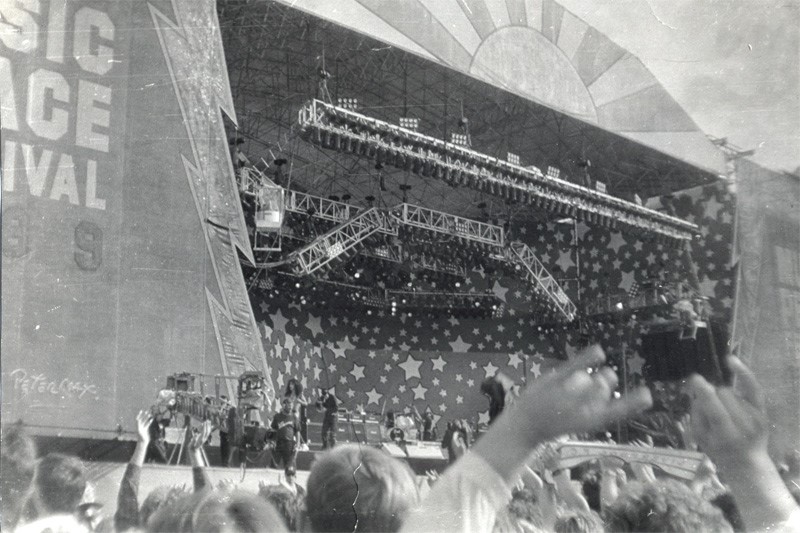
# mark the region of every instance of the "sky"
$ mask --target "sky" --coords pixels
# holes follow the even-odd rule
[[[757,151],[751,158],[768,168],[793,171],[800,166],[800,0],[558,0],[564,7],[607,35],[610,39],[640,58],[667,90],[706,134],[726,138],[741,149]]]

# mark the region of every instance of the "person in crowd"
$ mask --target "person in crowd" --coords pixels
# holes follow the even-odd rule
[[[80,519],[77,512],[87,486],[87,481],[84,467],[81,461],[74,457],[58,453],[50,453],[39,460],[34,477],[30,504],[35,519],[15,530],[24,533],[84,531],[89,530]]]
[[[728,357],[727,364],[733,375],[733,386],[713,386],[701,376],[694,374],[689,381],[689,393],[692,398],[691,409],[692,430],[700,448],[715,464],[733,496],[748,531],[800,531],[800,509],[783,482],[768,454],[768,441],[769,425],[765,410],[765,402],[763,392],[753,373],[737,357]]]
[[[259,495],[272,505],[282,517],[287,527],[291,531],[298,531],[302,523],[302,517],[304,506],[304,498],[292,492],[282,485],[273,485],[261,484],[259,488]]]
[[[115,532],[129,531],[139,531],[147,528],[151,518],[163,507],[173,507],[181,500],[190,497],[192,493],[184,483],[179,485],[162,485],[155,488],[149,492],[139,508],[138,515],[140,526],[137,528],[121,529],[115,528]]]
[[[121,482],[117,498],[117,508],[114,518],[114,529],[118,532],[134,530],[147,525],[148,520],[161,506],[169,504],[187,493],[183,487],[160,487],[149,494],[140,509],[138,505],[138,495],[141,471],[149,445],[151,421],[153,416],[148,410],[140,410],[136,417],[137,433],[137,443],[132,456],[127,466]],[[211,433],[211,422],[204,422],[201,431],[194,432],[188,444],[188,451],[193,470],[194,490],[198,492],[211,485],[203,467],[206,463],[201,449]]]
[[[204,490],[182,499],[169,506],[164,506],[151,517],[146,530],[153,533],[192,533],[196,532],[219,533],[235,533],[280,532],[288,530],[282,518],[270,504],[256,495],[242,492],[222,493],[210,490]]]
[[[293,409],[293,402],[289,397],[285,397],[282,401],[282,410],[274,415],[271,425],[271,427],[274,432],[274,438],[275,446],[273,452],[273,462],[277,465],[285,468],[294,466],[296,453],[300,443],[299,424]]]
[[[406,514],[418,504],[419,496],[414,474],[406,464],[374,448],[349,444],[338,447],[323,454],[313,464],[307,484],[306,508],[311,529],[316,532],[364,531],[370,532],[389,531],[398,531]],[[447,527],[440,531],[454,529]]]
[[[279,477],[279,483],[292,493],[297,495],[304,500],[306,495],[306,491],[304,487],[297,482],[296,469],[293,465],[285,467],[283,477]]]
[[[446,471],[421,504],[408,514],[403,525],[403,531],[488,531],[493,527],[498,511],[504,508],[511,499],[511,486],[516,483],[530,453],[537,445],[565,434],[586,432],[597,429],[646,409],[651,403],[650,392],[645,388],[635,389],[619,399],[611,395],[617,385],[616,372],[602,365],[597,372],[588,373],[586,369],[600,366],[605,360],[605,353],[597,346],[592,346],[556,371],[532,382],[517,400],[497,417],[489,431],[478,440],[470,453],[466,454]]]
[[[316,402],[316,407],[318,411],[324,412],[322,426],[322,450],[335,447],[338,417],[338,411],[339,403],[334,393],[331,393],[328,389],[320,388],[319,390],[320,394]]]
[[[302,442],[308,442],[307,425],[307,410],[308,402],[303,393],[303,385],[295,378],[291,378],[287,383],[284,397],[289,398],[292,402],[292,410],[299,423],[299,431]]]
[[[607,529],[614,532],[660,531],[669,532],[729,532],[733,530],[720,510],[704,499],[699,497],[686,485],[674,480],[659,480],[651,483],[631,482],[623,487],[619,496],[613,503],[604,508],[603,514]]]
[[[553,529],[554,533],[604,533],[605,529],[601,518],[598,514],[593,512],[569,511],[561,514],[556,520]]]
[[[21,516],[27,494],[33,480],[36,467],[36,457],[37,453],[35,444],[20,421],[3,428],[0,446],[0,501],[3,507],[0,516],[1,523],[0,530],[7,531],[12,531]]]
[[[114,518],[114,526],[117,533],[138,528],[141,524],[138,502],[138,493],[141,469],[144,463],[151,437],[150,429],[153,417],[149,411],[142,410],[136,415],[137,442],[132,456],[127,466],[121,482],[117,500],[117,508]]]

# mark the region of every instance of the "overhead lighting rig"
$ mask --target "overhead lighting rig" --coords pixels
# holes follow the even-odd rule
[[[698,230],[696,225],[616,197],[572,183],[559,177],[558,169],[551,167],[546,177],[538,167],[525,167],[477,152],[453,142],[447,142],[318,100],[312,100],[301,108],[298,114],[302,135],[311,142],[330,149],[368,157],[383,165],[387,164],[427,177],[435,177],[453,185],[465,186],[510,200],[526,203],[561,216],[570,216],[591,223],[683,241],[691,240]]]

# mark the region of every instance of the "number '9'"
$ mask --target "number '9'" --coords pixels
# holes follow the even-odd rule
[[[74,254],[75,261],[80,269],[92,271],[100,267],[102,263],[102,246],[103,234],[102,230],[97,224],[87,221],[81,221],[75,228],[74,235],[75,245],[77,249]]]

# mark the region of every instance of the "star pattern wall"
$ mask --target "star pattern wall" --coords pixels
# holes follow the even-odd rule
[[[475,271],[469,283],[475,290],[490,289],[508,304],[507,314],[495,319],[390,315],[380,310],[372,315],[278,303],[253,294],[253,304],[276,385],[280,391],[290,376],[298,377],[306,387],[335,387],[337,395],[349,409],[378,413],[415,406],[421,411],[428,406],[443,419],[462,418],[484,422],[488,419],[488,401],[479,393],[480,382],[501,371],[518,383],[538,378],[575,353],[580,336],[575,326],[543,326],[525,309],[530,300],[524,285],[508,276],[498,280],[489,272]],[[665,281],[686,278],[688,265],[681,257],[681,250],[600,228],[577,225],[577,249],[574,245],[573,225],[534,225],[520,228],[514,237],[530,244],[557,278],[566,278],[565,287],[575,298],[580,278],[582,301],[628,291],[632,284],[659,274]],[[734,199],[722,186],[693,189],[674,198],[675,213],[700,225],[702,235],[691,246],[703,294],[709,296],[715,311],[723,316],[731,312],[734,276],[730,263]],[[589,323],[590,336],[616,357],[626,357],[629,383],[639,383],[644,359],[638,354],[642,325],[634,320],[617,321],[605,319]]]

